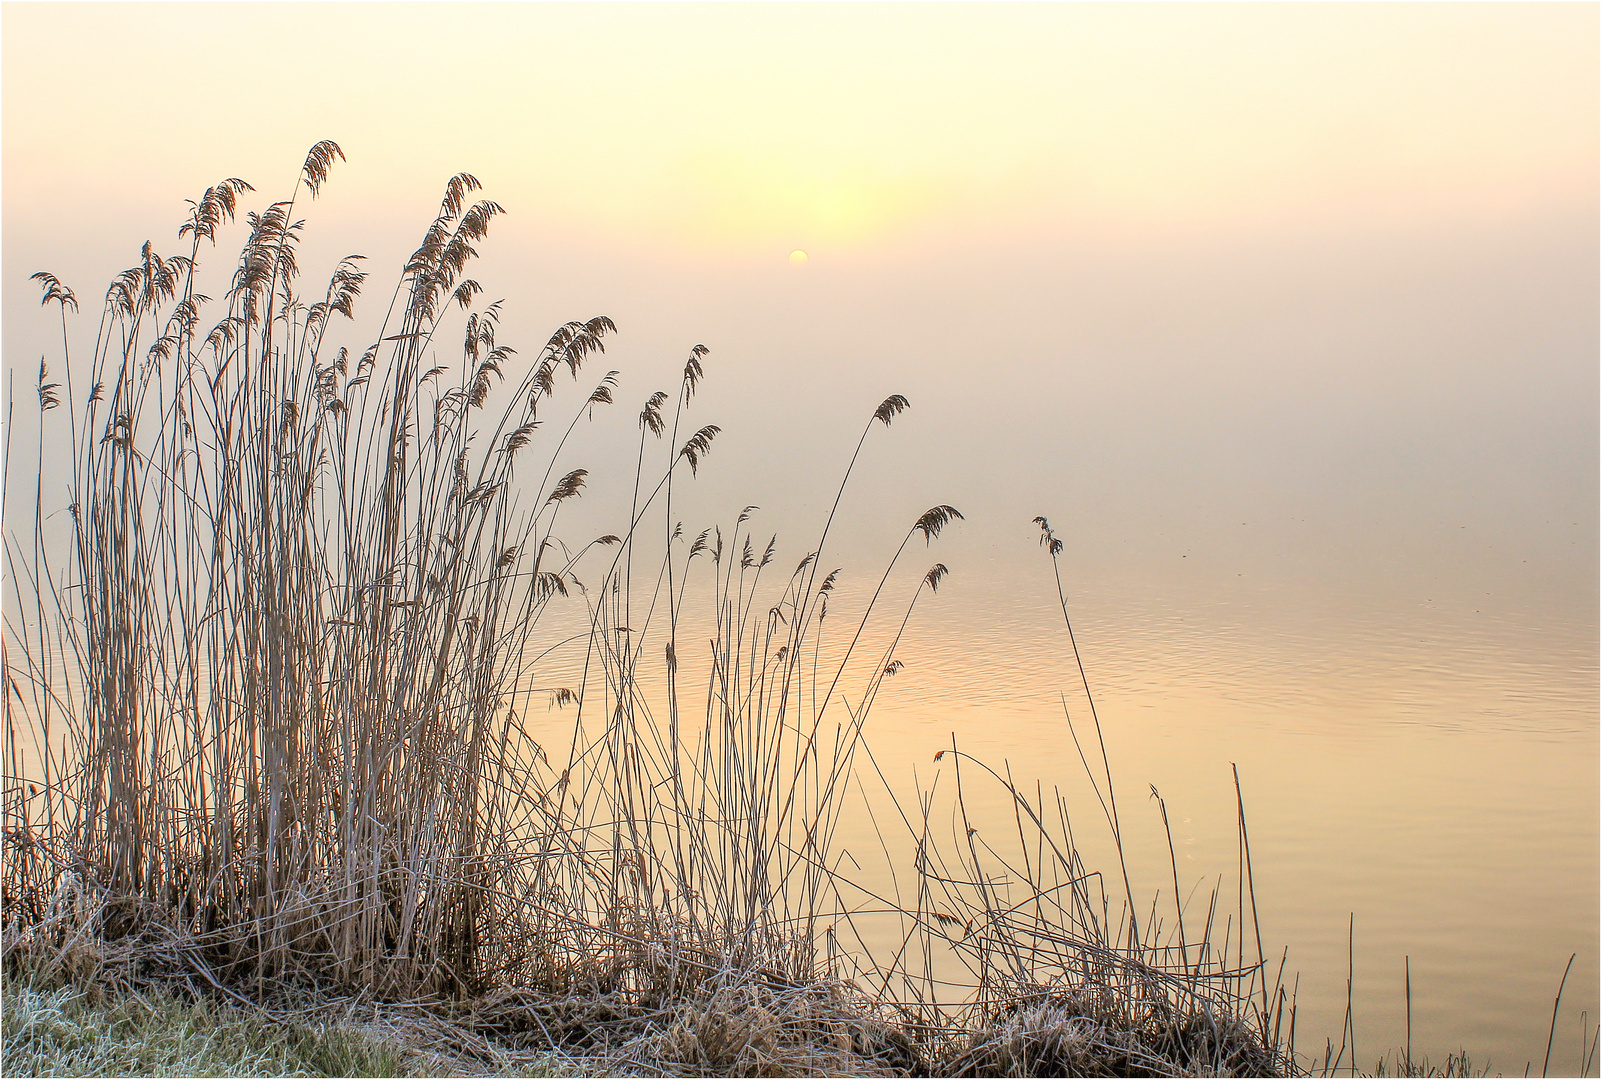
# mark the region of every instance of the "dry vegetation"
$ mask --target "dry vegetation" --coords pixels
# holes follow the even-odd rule
[[[843,870],[835,838],[859,765],[872,764],[862,729],[900,638],[865,633],[902,556],[961,515],[939,505],[912,523],[844,649],[817,666],[837,572],[821,572],[839,496],[815,543],[786,578],[742,514],[731,531],[685,532],[672,496],[711,451],[719,429],[687,421],[707,350],[692,350],[678,386],[643,403],[633,499],[613,534],[571,545],[555,529],[588,473],[565,464],[570,435],[614,398],[615,371],[563,404],[562,388],[602,352],[610,319],[568,322],[529,360],[497,340],[499,310],[464,273],[499,208],[469,175],[455,176],[366,348],[335,346],[367,277],[356,256],[339,262],[324,291],[299,292],[297,199],[313,198],[341,152],[327,141],[312,148],[294,197],[247,215],[248,236],[220,301],[200,295],[200,264],[250,188],[234,179],[207,190],[180,230],[185,253],[161,258],[152,246],[108,288],[90,355],[73,355],[68,325],[77,297],[51,275],[37,275],[62,320],[61,384],[39,370],[40,446],[70,446],[71,505],[59,546],[48,538],[53,499],[35,488],[32,521],[7,533],[4,957],[9,985],[144,988],[188,1001],[307,994],[429,1028],[472,1072],[535,1068],[554,1053],[586,1070],[764,1074],[1268,1074],[1290,1070],[1295,1010],[1258,941],[1245,840],[1239,892],[1190,910],[1172,899],[1173,924],[1082,864],[1065,800],[948,749],[957,830],[941,835],[933,790],[895,805],[884,849],[911,855],[899,893],[875,896]],[[586,673],[575,687],[552,687],[541,666],[549,607],[565,602],[589,613]],[[976,781],[1011,808],[1018,835],[994,847],[965,825]],[[1121,852],[1117,799],[1096,724],[1086,768]],[[555,703],[573,715],[561,744],[538,744],[528,724]],[[687,602],[710,614],[713,647],[681,645]],[[901,628],[947,570],[935,563],[890,621]],[[855,455],[909,405],[892,395],[868,419]],[[36,462],[8,447],[8,481]],[[1053,561],[1061,545],[1040,521]]]

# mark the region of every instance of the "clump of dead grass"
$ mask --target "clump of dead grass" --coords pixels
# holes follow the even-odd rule
[[[647,1003],[628,995],[562,996],[523,989],[506,989],[467,1004],[453,1014],[453,1022],[505,1047],[556,1053],[585,1071],[609,1074],[641,1071],[676,1075],[818,1076],[825,1075],[901,1075],[926,1071],[926,1061],[904,1033],[873,1004],[840,983],[819,983],[806,987],[778,986],[731,971],[684,994]]]
[[[1020,999],[980,1017],[950,1049],[938,1068],[942,1075],[982,1077],[1065,1076],[1261,1076],[1282,1074],[1290,1063],[1237,1018],[1200,1002],[1188,1013],[1179,1013],[1161,1003],[1142,1003],[1093,985],[1080,993],[1058,990]]]

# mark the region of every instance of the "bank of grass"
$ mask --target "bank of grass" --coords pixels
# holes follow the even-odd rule
[[[1161,1033],[1129,1029],[1120,1012],[1101,1016],[1089,1003],[1045,1000],[1009,1014],[985,1037],[953,1038],[934,1058],[925,1058],[904,1031],[861,1008],[842,1008],[818,987],[784,991],[732,985],[720,993],[643,1008],[621,998],[580,999],[512,992],[467,1002],[389,1002],[283,987],[260,1002],[168,984],[100,991],[65,985],[45,991],[16,978],[4,980],[4,1076],[541,1076],[620,1075],[738,1076],[1079,1076],[1260,1074],[1251,1059],[1226,1062],[1222,1070],[1194,1060],[1189,1069],[1174,1070]],[[1172,1032],[1167,1038],[1207,1039],[1202,1032]]]
[[[45,990],[11,977],[3,981],[0,1075],[15,1077],[88,1076],[457,1076],[546,1077],[601,1075],[898,1075],[910,1070],[942,1076],[1143,1075],[1140,1040],[1128,1031],[1098,1025],[1062,1003],[1041,1002],[1008,1018],[990,1039],[956,1046],[935,1063],[900,1059],[881,1029],[880,1057],[870,1055],[859,1016],[853,1054],[851,1025],[823,1020],[811,1009],[785,1018],[738,993],[692,1007],[627,1018],[615,1002],[490,999],[473,1003],[388,1003],[287,989],[262,1002],[168,985],[100,992],[67,985]],[[1465,1054],[1408,1062],[1399,1050],[1360,1076],[1465,1077],[1480,1075]],[[596,1026],[576,1050],[541,1046],[578,1025]],[[608,1047],[606,1027],[625,1037]],[[1188,1075],[1218,1075],[1216,1069],[1188,1069]]]
[[[909,573],[901,560],[962,516],[940,503],[909,523],[862,611],[841,612],[828,540],[858,460],[910,405],[893,393],[866,416],[822,529],[784,576],[776,542],[754,535],[753,507],[698,534],[675,516],[674,496],[712,452],[719,427],[690,420],[708,350],[694,346],[674,387],[643,400],[629,505],[613,507],[616,532],[571,543],[556,525],[589,476],[570,459],[580,425],[615,403],[617,371],[563,398],[615,329],[604,315],[563,324],[526,361],[499,338],[501,310],[465,272],[500,208],[457,175],[390,295],[382,324],[341,346],[368,274],[357,256],[339,261],[325,287],[303,295],[298,284],[303,209],[343,154],[326,141],[312,148],[291,197],[254,212],[233,270],[213,283],[199,270],[251,188],[230,178],[195,200],[170,257],[150,243],[106,291],[89,355],[74,354],[67,323],[78,296],[50,273],[35,275],[63,330],[56,376],[42,363],[34,389],[41,435],[31,454],[7,443],[6,481],[36,465],[31,534],[8,500],[4,674],[4,965],[14,979],[129,995],[200,990],[276,1013],[278,995],[315,988],[325,1002],[364,1002],[483,1069],[500,1070],[503,1053],[564,1056],[608,1072],[712,1074],[1276,1074],[1294,1069],[1295,1003],[1259,936],[1243,812],[1238,879],[1188,906],[1172,861],[1173,895],[1148,902],[1124,867],[1119,800],[1064,605],[1064,680],[1084,692],[1063,730],[1076,741],[1119,862],[1105,877],[1082,858],[1068,801],[949,746],[925,790],[891,791],[864,732],[914,609],[941,586],[946,565]],[[554,686],[548,608],[564,601],[588,613],[583,674]],[[868,880],[838,841],[842,820],[874,806],[889,887]],[[45,445],[72,473],[67,504],[43,488]],[[1054,567],[1063,543],[1038,519]]]

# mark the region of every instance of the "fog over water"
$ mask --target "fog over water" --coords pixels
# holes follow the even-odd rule
[[[909,546],[876,633],[889,628],[934,560],[952,575],[919,603],[867,730],[897,783],[934,776],[933,753],[949,743],[1062,790],[1096,820],[1058,694],[1080,722],[1082,696],[1036,514],[1058,529],[1065,595],[1146,885],[1155,890],[1169,871],[1150,785],[1168,802],[1187,887],[1236,868],[1234,762],[1241,770],[1265,946],[1301,973],[1300,1049],[1341,1028],[1349,914],[1355,927],[1357,1032],[1365,1066],[1403,1041],[1403,956],[1412,964],[1415,1053],[1469,1050],[1477,1066],[1514,1073],[1541,1056],[1562,965],[1574,951],[1553,1068],[1576,1068],[1580,1010],[1598,1018],[1598,270],[1597,9],[916,11],[513,10],[472,78],[480,93],[458,127],[443,104],[420,104],[415,130],[395,126],[397,75],[431,40],[460,45],[488,13],[317,8],[331,23],[377,19],[333,104],[296,83],[251,133],[205,94],[114,132],[97,95],[134,61],[175,60],[171,9],[118,8],[130,52],[99,35],[69,50],[73,12],[7,7],[3,43],[3,349],[17,385],[13,446],[33,447],[32,384],[41,353],[55,365],[60,331],[27,275],[50,269],[79,292],[74,350],[92,343],[99,292],[147,238],[175,253],[184,200],[231,174],[257,185],[252,209],[284,196],[308,144],[333,137],[347,153],[307,216],[302,285],[311,292],[344,253],[366,253],[371,277],[355,321],[329,331],[359,353],[452,172],[470,170],[505,208],[471,274],[507,303],[500,338],[530,357],[558,322],[607,313],[620,332],[568,393],[574,406],[608,367],[621,371],[617,407],[582,427],[564,465],[591,469],[589,489],[562,511],[573,540],[621,530],[633,481],[639,403],[673,385],[692,345],[708,345],[707,379],[686,420],[724,428],[698,476],[673,496],[691,535],[757,504],[751,526],[786,573],[813,545],[862,426],[886,394],[906,394],[911,410],[869,436],[822,561],[844,567],[839,610],[856,611],[914,518],[939,502],[965,514],[929,548]],[[241,5],[186,33],[281,43],[308,11]],[[32,513],[31,451],[12,461],[6,528]],[[549,59],[549,93],[535,92],[510,64],[517,41]],[[978,69],[970,98],[937,89],[966,58]],[[65,507],[65,475],[45,467],[46,513]],[[220,281],[230,269],[239,229],[210,258]],[[870,44],[906,41],[876,74]],[[317,43],[293,71],[340,59]],[[220,79],[222,48],[194,70]],[[669,62],[684,40],[700,65]]]

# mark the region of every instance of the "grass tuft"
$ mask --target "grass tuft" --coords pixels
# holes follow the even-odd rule
[[[242,247],[208,299],[207,262],[251,188],[228,179],[194,202],[169,257],[148,242],[108,289],[87,349],[74,355],[66,318],[77,297],[50,274],[36,276],[63,323],[60,363],[39,368],[34,514],[8,514],[4,671],[4,963],[12,978],[125,1000],[186,989],[263,1002],[304,990],[422,1009],[406,1021],[478,1068],[535,1067],[554,1051],[621,1070],[779,1075],[931,1071],[1000,1076],[1072,1068],[1278,1072],[1292,1067],[1284,987],[1270,980],[1256,921],[1243,813],[1235,921],[1179,917],[1142,923],[1125,866],[1118,897],[1084,866],[1062,795],[1027,789],[951,746],[946,786],[887,796],[876,830],[900,875],[887,892],[855,875],[838,838],[880,771],[864,734],[914,609],[950,572],[895,573],[914,536],[930,545],[963,514],[941,503],[911,522],[843,646],[824,631],[840,570],[816,581],[836,514],[870,436],[910,408],[893,394],[868,415],[818,539],[785,581],[769,576],[779,541],[753,535],[753,507],[690,541],[672,499],[711,456],[721,427],[689,418],[709,350],[694,346],[676,390],[644,400],[631,501],[604,537],[575,541],[557,527],[591,475],[572,461],[580,427],[617,399],[617,372],[571,398],[567,386],[617,329],[605,315],[563,323],[528,360],[498,337],[502,311],[465,272],[501,209],[467,173],[453,177],[376,326],[357,322],[357,302],[372,276],[355,255],[338,261],[325,285],[302,292],[298,200],[315,198],[343,153],[328,141],[313,146],[290,197],[244,213]],[[290,1071],[391,1068],[344,1034],[303,1037],[290,1014],[235,1044]],[[553,671],[550,610],[564,603],[587,619],[582,671]],[[1122,861],[1122,828],[1105,746],[1084,764]],[[28,1033],[88,1046],[63,996]],[[41,486],[47,442],[71,468],[66,516]],[[977,837],[971,814],[1000,804],[1016,823],[1016,839]],[[151,997],[153,1014],[208,1032],[206,1009]],[[182,1069],[179,1049],[136,1070]],[[531,719],[567,707],[562,731]],[[1039,518],[1055,566],[1062,544]]]

